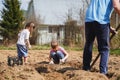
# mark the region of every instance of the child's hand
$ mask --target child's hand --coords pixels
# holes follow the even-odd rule
[[[50,61],[49,64],[54,64],[54,62],[52,61]]]
[[[64,63],[65,61],[64,57],[63,59],[60,60],[61,63]]]
[[[31,45],[28,45],[28,48],[31,49]]]

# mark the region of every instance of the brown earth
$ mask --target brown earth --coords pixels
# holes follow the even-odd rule
[[[7,56],[15,56],[17,55],[16,50],[0,50],[0,80],[120,80],[120,56],[115,56],[111,55],[109,61],[109,65],[108,69],[109,69],[108,75],[110,75],[106,77],[105,75],[99,73],[99,60],[97,61],[95,65],[92,69],[91,72],[85,71],[82,70],[82,52],[80,51],[68,51],[69,55],[69,58],[65,64],[52,65],[48,64],[48,60],[49,50],[29,50],[28,64],[26,65],[19,66],[15,65],[14,67],[11,67],[7,65]],[[93,59],[96,57],[96,54],[94,54]]]

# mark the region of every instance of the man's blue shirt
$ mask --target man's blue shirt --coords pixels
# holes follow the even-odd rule
[[[112,0],[91,0],[91,2],[86,12],[86,15],[85,22],[89,22],[96,21],[100,23],[101,24],[105,24],[110,22],[110,16],[113,9],[113,5]]]

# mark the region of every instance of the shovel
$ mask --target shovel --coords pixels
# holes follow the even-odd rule
[[[120,26],[120,23],[115,30],[116,31],[112,32],[112,35],[110,37],[110,42],[111,40],[115,35],[118,30],[119,30]],[[91,63],[90,68],[91,69],[94,65],[100,56],[100,52],[96,57],[94,61]]]

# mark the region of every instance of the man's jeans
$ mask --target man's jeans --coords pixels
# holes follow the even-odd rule
[[[95,37],[96,37],[98,45],[98,50],[101,56],[100,59],[100,67],[99,65],[100,69],[100,73],[106,74],[108,70],[108,65],[109,51],[109,33],[110,31],[109,26],[110,28],[109,24],[110,26],[109,22],[108,24],[99,24],[99,23],[95,21],[93,22],[86,22],[85,25],[85,31],[86,41],[83,54],[83,69],[86,70],[90,70],[90,65],[92,58],[92,52],[93,44]]]

